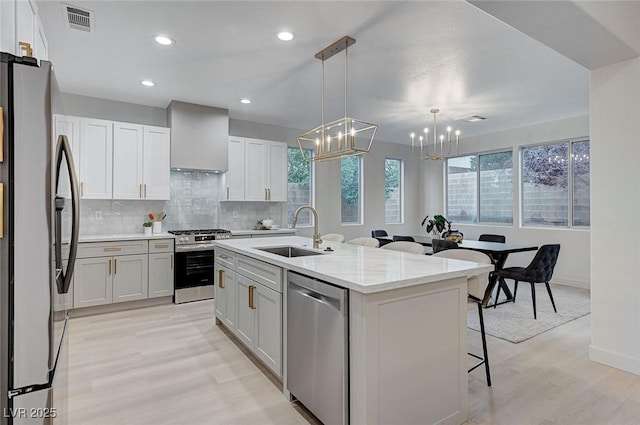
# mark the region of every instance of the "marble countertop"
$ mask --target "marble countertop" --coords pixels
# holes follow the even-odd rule
[[[324,242],[317,251],[322,253],[320,255],[289,258],[255,249],[261,247],[272,247],[289,245],[312,249],[312,239],[295,236],[283,236],[274,238],[236,239],[214,241],[217,246],[294,271],[329,282],[342,287],[362,293],[374,293],[399,288],[439,281],[450,278],[472,276],[493,270],[493,265],[482,264],[450,259],[413,254],[377,248],[372,248],[333,242]],[[321,250],[329,246],[334,252],[326,253]]]
[[[104,242],[115,241],[138,240],[166,239],[174,239],[174,235],[164,232],[150,235],[144,235],[143,233],[129,234],[121,234],[99,235],[83,235],[79,236],[79,242]]]
[[[296,233],[298,229],[281,228],[274,230],[271,229],[267,230],[258,230],[254,229],[250,230],[231,230],[232,235],[242,236],[245,235],[251,235],[258,234],[263,235],[272,234],[276,235],[277,234],[283,233],[287,234]]]

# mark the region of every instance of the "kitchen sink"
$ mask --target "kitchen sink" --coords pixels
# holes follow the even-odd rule
[[[296,257],[308,256],[319,255],[323,255],[323,253],[293,246],[277,246],[275,247],[266,247],[256,248],[256,249],[289,258]]]

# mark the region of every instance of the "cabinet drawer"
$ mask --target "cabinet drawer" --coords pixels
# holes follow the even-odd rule
[[[277,292],[282,293],[282,268],[254,259],[242,255],[238,255],[236,261],[237,264],[236,269],[237,272]]]
[[[236,254],[232,252],[222,248],[215,248],[215,262],[219,264],[232,270],[236,270]]]
[[[174,239],[158,239],[156,240],[149,240],[149,253],[166,252],[174,252]]]
[[[78,258],[86,258],[138,254],[147,254],[149,245],[148,240],[141,240],[139,241],[104,242],[94,243],[80,243],[78,247]]]

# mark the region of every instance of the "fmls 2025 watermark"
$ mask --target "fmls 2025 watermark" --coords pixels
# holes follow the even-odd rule
[[[57,412],[56,408],[5,408],[2,415],[6,418],[32,419],[43,418],[57,418]]]

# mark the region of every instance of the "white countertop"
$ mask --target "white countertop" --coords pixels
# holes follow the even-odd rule
[[[259,234],[262,235],[273,234],[275,235],[283,233],[286,234],[296,233],[298,229],[281,228],[276,230],[268,229],[270,230],[258,230],[254,229],[250,230],[231,230],[232,235],[236,235],[238,236]]]
[[[362,293],[372,293],[432,282],[440,281],[444,279],[481,274],[493,270],[493,265],[475,263],[451,259],[406,253],[378,248],[372,248],[327,241],[320,246],[320,251],[330,245],[334,252],[313,256],[289,258],[254,249],[258,247],[282,246],[289,245],[312,249],[312,239],[295,236],[282,236],[277,238],[237,239],[214,241],[217,246],[291,270],[335,284],[342,287]]]
[[[129,234],[121,234],[99,235],[83,235],[79,236],[79,242],[107,242],[112,241],[135,240],[139,240],[166,239],[175,239],[174,235],[164,232],[150,235],[144,235],[143,233]]]

